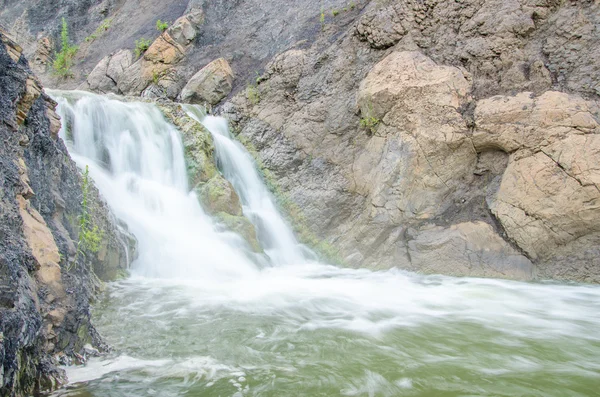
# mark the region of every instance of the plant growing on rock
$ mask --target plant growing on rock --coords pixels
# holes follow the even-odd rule
[[[97,225],[93,225],[93,222],[91,218],[90,199],[89,200],[91,182],[89,176],[89,169],[87,165],[82,175],[82,199],[81,203],[82,209],[81,214],[79,217],[79,237],[77,245],[77,253],[76,259],[80,254],[84,255],[88,252],[91,253],[95,253],[99,251],[101,242],[104,235]],[[77,258],[74,262],[77,263]]]
[[[161,32],[163,32],[169,27],[169,23],[165,21],[161,21],[159,18],[156,22],[156,29]]]
[[[135,41],[135,53],[138,58],[148,49],[151,43],[149,39],[143,38],[141,38]]]
[[[360,126],[368,131],[369,135],[374,135],[380,122],[380,120],[374,116],[372,105],[368,105],[366,114],[360,120]]]
[[[257,105],[260,101],[261,100],[260,95],[260,93],[256,85],[249,85],[247,89],[247,98],[249,102],[253,105]]]
[[[102,21],[102,22],[91,35],[85,38],[85,41],[90,43],[92,42],[99,37],[110,28],[113,20],[113,18],[109,18]]]
[[[67,23],[64,17],[62,19],[61,42],[61,51],[56,53],[55,58],[53,65],[54,70],[56,75],[63,77],[72,77],[73,75],[71,68],[73,63],[73,59],[79,47],[70,45],[69,40],[68,28]]]

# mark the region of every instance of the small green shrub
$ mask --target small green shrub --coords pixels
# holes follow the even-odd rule
[[[332,16],[335,17],[339,14],[339,10],[335,9],[333,10],[332,11]]]
[[[102,21],[102,22],[91,35],[85,38],[85,41],[90,43],[92,42],[99,37],[110,28],[113,20],[113,18],[109,18]]]
[[[148,49],[151,43],[149,39],[143,38],[141,38],[135,41],[135,53],[138,58]]]
[[[368,105],[366,114],[360,120],[360,126],[368,131],[370,135],[374,135],[380,122],[380,121],[374,114],[372,105]]]
[[[256,85],[249,85],[247,89],[247,98],[249,102],[253,105],[257,105],[260,101],[261,100],[260,95],[260,93]]]
[[[169,27],[169,23],[165,21],[166,22],[164,22],[159,19],[156,22],[156,29],[161,32],[163,32]]]
[[[323,8],[321,8],[320,18],[320,22],[323,30],[325,26],[325,12]]]
[[[367,116],[360,119],[360,126],[363,128],[367,129],[371,135],[375,133],[378,125],[380,121],[378,118],[371,116]]]
[[[61,41],[61,51],[55,54],[55,59],[53,65],[54,71],[56,75],[63,77],[72,77],[73,75],[71,68],[73,64],[73,60],[76,53],[79,47],[70,45],[69,41],[68,28],[65,18],[63,16],[62,20]]]
[[[89,175],[89,168],[87,165],[82,175],[82,199],[81,203],[82,209],[79,218],[79,237],[77,245],[77,251],[75,263],[80,254],[85,256],[88,253],[97,253],[100,249],[100,245],[103,238],[103,232],[99,229],[97,225],[94,225],[91,216],[90,200],[89,199],[91,182]]]
[[[354,1],[351,1],[349,7],[350,5],[350,9],[353,10],[355,10],[353,9],[357,6],[356,5]]]

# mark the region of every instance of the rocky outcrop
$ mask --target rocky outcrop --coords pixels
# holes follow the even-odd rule
[[[336,249],[345,264],[375,268],[399,267],[429,273],[502,277],[518,279],[549,278],[596,282],[600,273],[596,225],[600,219],[597,209],[596,167],[597,103],[584,95],[596,95],[597,74],[579,72],[595,68],[596,60],[568,56],[571,47],[586,53],[594,52],[598,38],[591,26],[600,19],[599,6],[589,3],[511,1],[419,2],[408,0],[388,3],[370,2],[355,23],[334,42],[328,42],[327,27],[310,48],[300,44],[272,59],[258,81],[220,108],[229,119],[242,139],[257,149],[256,155],[280,191],[301,211],[305,226]],[[576,34],[566,33],[568,24],[575,26]]]
[[[114,54],[108,55],[99,62],[89,75],[87,79],[87,86],[90,90],[102,93],[107,93],[109,92],[118,93],[117,85],[126,70],[133,63],[133,53],[129,50],[121,50]]]
[[[128,95],[139,95],[150,87],[154,91],[162,92],[161,96],[175,98],[183,86],[183,79],[179,77],[175,66],[182,61],[191,47],[192,42],[198,34],[197,30],[204,20],[203,11],[196,9],[178,19],[153,42],[144,53],[142,57],[124,71],[121,77],[116,81],[118,92]]]
[[[509,162],[497,192],[489,200],[491,210],[502,224],[508,236],[531,258],[538,262],[543,276],[554,278],[578,278],[579,274],[577,263],[588,269],[600,269],[600,260],[596,259],[600,242],[598,224],[600,217],[600,169],[598,165],[600,158],[600,126],[597,118],[598,104],[572,95],[549,91],[538,97],[528,93],[521,93],[513,97],[495,97],[480,101],[475,110],[475,129],[473,140],[475,147],[481,150],[491,147],[498,148],[510,154]],[[591,272],[582,280],[600,282],[600,276]],[[558,267],[568,257],[571,265]]]
[[[180,100],[185,103],[206,103],[212,105],[216,104],[231,93],[233,82],[233,73],[227,61],[222,58],[220,58],[207,65],[192,77],[183,89],[180,96]]]
[[[0,197],[0,336],[0,394],[4,396],[22,396],[53,389],[65,381],[64,372],[57,367],[58,363],[85,359],[87,345],[103,346],[90,321],[89,303],[99,285],[98,277],[107,280],[128,267],[127,241],[93,187],[90,187],[90,216],[102,232],[103,237],[97,252],[79,247],[79,217],[81,213],[82,177],[58,135],[60,123],[54,110],[56,103],[43,92],[40,82],[31,72],[19,46],[0,31],[0,78],[3,82],[0,88],[0,135],[4,143],[0,149],[1,192]]]

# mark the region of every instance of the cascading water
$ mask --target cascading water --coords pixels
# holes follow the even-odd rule
[[[229,234],[219,234],[210,218],[203,212],[196,198],[189,193],[182,145],[177,130],[165,121],[160,111],[151,105],[140,103],[126,103],[82,92],[64,93],[50,91],[59,104],[58,111],[62,119],[66,120],[60,133],[67,142],[72,156],[80,167],[89,166],[90,174],[118,218],[124,221],[139,241],[139,257],[132,268],[137,274],[150,277],[208,280],[235,277],[244,277],[256,272],[255,266],[244,257],[235,244],[240,240]]]
[[[257,228],[259,238],[267,254],[276,265],[299,264],[306,262],[305,254],[307,249],[303,250],[290,229],[277,210],[272,198],[260,176],[255,166],[252,158],[240,142],[235,140],[229,130],[226,119],[212,116],[204,116],[202,109],[193,105],[183,105],[189,116],[202,123],[211,133],[214,140],[219,167],[225,178],[231,182],[242,201],[244,214],[254,223]]]
[[[308,260],[277,212],[247,153],[231,138],[222,119],[203,120],[215,138],[221,169],[244,201],[244,211],[261,228],[261,238],[274,264],[287,264],[259,269],[248,259],[239,236],[221,232],[199,206],[196,198],[188,193],[181,144],[176,130],[149,104],[127,103],[83,93],[53,92],[66,126],[62,134],[79,166],[89,165],[91,175],[117,216],[125,222],[138,239],[140,255],[133,265],[133,277],[110,286],[108,295],[95,308],[94,323],[116,352],[111,356],[91,360],[87,366],[67,369],[73,385],[55,395],[61,396],[427,396],[490,395],[596,396],[600,382],[600,288],[595,286],[520,283],[500,280],[422,276],[394,270],[382,272],[338,268]]]

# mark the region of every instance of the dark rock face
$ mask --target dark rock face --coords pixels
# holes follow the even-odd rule
[[[3,143],[0,150],[0,396],[21,396],[55,388],[65,380],[64,372],[57,368],[58,360],[66,362],[74,358],[81,360],[85,355],[85,344],[105,348],[90,322],[89,302],[99,285],[98,277],[107,280],[113,278],[120,269],[126,269],[128,265],[123,233],[118,232],[114,219],[100,199],[97,190],[92,187],[92,217],[104,234],[99,252],[77,252],[78,220],[81,213],[81,174],[69,157],[63,142],[58,136],[60,123],[54,110],[56,105],[52,99],[42,92],[41,84],[31,72],[20,47],[0,31],[0,136]]]

